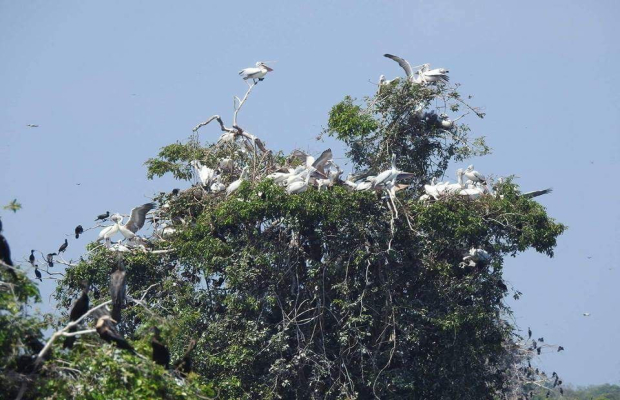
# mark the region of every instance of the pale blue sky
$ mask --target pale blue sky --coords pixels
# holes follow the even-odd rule
[[[378,75],[396,76],[402,72],[395,63],[381,56],[387,52],[403,56],[414,64],[429,62],[434,66],[449,68],[452,81],[462,83],[462,93],[474,95],[473,104],[484,107],[487,117],[483,120],[468,119],[476,135],[485,135],[495,153],[474,162],[480,172],[499,175],[517,174],[524,191],[552,186],[555,193],[539,199],[554,217],[571,227],[560,239],[554,260],[530,252],[507,261],[506,278],[524,297],[513,305],[518,326],[566,348],[565,352],[546,355],[540,363],[575,384],[620,383],[620,289],[620,191],[614,182],[620,165],[620,121],[617,73],[620,69],[618,1],[412,1],[272,2],[140,1],[0,1],[0,204],[17,198],[25,208],[16,214],[0,211],[16,259],[26,258],[31,248],[54,252],[78,223],[87,227],[100,211],[127,212],[156,192],[184,185],[168,179],[146,180],[143,163],[163,146],[188,137],[193,126],[217,112],[230,121],[233,95],[242,95],[246,87],[236,72],[261,60],[276,60],[274,71],[256,89],[240,116],[239,124],[277,149],[291,150],[296,147],[317,152],[329,145],[312,141],[326,123],[329,108],[348,94],[359,97],[373,93]],[[81,240],[70,239],[68,257],[78,258],[94,231]],[[221,133],[213,126],[200,131],[202,139],[215,138]],[[46,280],[41,289],[47,298],[54,286]]]

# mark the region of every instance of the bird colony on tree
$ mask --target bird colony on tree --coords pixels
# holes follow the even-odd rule
[[[329,148],[316,157],[297,150],[289,156],[271,150],[237,123],[238,114],[255,87],[272,69],[262,62],[239,73],[250,86],[242,99],[235,97],[232,125],[226,126],[218,114],[196,126],[188,142],[169,145],[147,162],[149,178],[170,173],[177,179],[198,182],[189,188],[160,194],[153,202],[134,208],[126,225],[121,214],[101,214],[97,221],[112,221],[88,247],[88,256],[76,263],[56,258],[68,267],[57,287],[56,299],[71,312],[44,346],[4,356],[11,389],[43,396],[58,393],[79,397],[93,389],[134,399],[148,380],[159,379],[154,394],[175,397],[180,389],[186,396],[200,398],[218,392],[221,399],[379,398],[384,399],[509,399],[526,397],[534,387],[548,388],[553,395],[559,386],[556,373],[550,378],[530,364],[543,351],[557,347],[518,337],[504,299],[509,291],[502,278],[503,257],[533,248],[552,257],[557,236],[564,231],[533,198],[551,189],[521,194],[511,179],[493,181],[470,167],[457,170],[457,183],[439,182],[450,163],[489,153],[483,138],[472,138],[468,126],[457,122],[467,114],[485,115],[462,100],[457,87],[448,86],[448,70],[423,64],[416,72],[405,59],[385,54],[404,68],[407,78],[388,81],[381,76],[377,93],[362,105],[347,97],[332,108],[325,133],[344,142],[354,171],[345,179]],[[198,131],[215,120],[223,133],[215,144],[203,144]],[[141,237],[137,233],[149,220],[153,233]],[[9,272],[23,282],[21,271],[7,266]],[[54,343],[58,337],[66,337],[63,351]],[[120,232],[126,240],[112,243],[113,236]],[[464,114],[451,120],[448,114],[463,110]],[[95,335],[119,348],[105,346]],[[76,238],[86,231],[80,226],[75,231]]]

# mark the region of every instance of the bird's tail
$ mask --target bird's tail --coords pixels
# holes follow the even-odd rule
[[[76,338],[75,336],[68,336],[70,337],[66,337],[63,344],[63,348],[70,349],[72,348],[75,342]],[[77,329],[75,325],[68,330],[69,333],[76,332]]]
[[[79,238],[79,234],[77,232],[75,235],[76,240],[77,239]]]

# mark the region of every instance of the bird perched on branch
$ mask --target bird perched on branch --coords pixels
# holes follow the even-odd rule
[[[192,339],[189,344],[188,348],[182,357],[174,363],[174,369],[184,374],[188,374],[192,372],[192,368],[193,368],[191,355],[196,345],[196,340]]]
[[[252,79],[255,84],[259,81],[263,81],[266,74],[274,70],[268,66],[263,62],[257,62],[255,67],[246,68],[241,70],[238,74],[245,80]]]
[[[76,300],[70,312],[70,322],[76,321],[84,315],[89,309],[89,297],[88,295],[89,285],[87,281],[82,282],[83,287],[81,296]],[[70,336],[65,338],[63,345],[64,348],[72,348],[76,338],[75,336]],[[74,326],[69,329],[69,332],[77,332],[77,326]]]
[[[152,352],[152,360],[156,363],[163,366],[167,369],[169,368],[170,360],[170,353],[168,349],[162,342],[160,335],[160,329],[156,327],[151,328],[153,332],[153,336],[151,340]]]
[[[37,266],[35,266],[35,272],[34,270],[36,278],[40,280],[42,283],[42,275]]]
[[[58,253],[62,253],[67,249],[68,245],[68,241],[69,240],[65,239],[63,244],[60,247],[58,251]]]
[[[46,257],[46,261],[49,267],[51,268],[54,266],[53,257],[57,255],[57,253],[48,253]]]
[[[409,81],[419,84],[437,82],[447,83],[450,80],[447,74],[449,71],[443,68],[430,69],[430,64],[423,64],[414,68],[420,68],[415,72],[407,60],[397,56],[389,54],[384,54],[384,57],[389,58],[398,63],[405,72]]]
[[[119,262],[117,270],[112,273],[110,279],[110,294],[112,302],[112,311],[111,316],[117,323],[121,321],[121,310],[124,306],[126,293],[126,273],[123,266],[122,262]]]
[[[79,237],[84,231],[83,227],[80,225],[78,225],[75,229],[75,238],[78,239]]]
[[[115,327],[116,321],[110,317],[107,313],[103,313],[103,315],[98,318],[95,327],[97,332],[102,339],[109,343],[115,343],[118,348],[127,350],[135,354],[135,351],[131,345],[127,340],[122,337]]]
[[[112,215],[111,219],[114,223],[114,225],[103,228],[100,232],[97,240],[99,241],[104,239],[107,240],[120,231],[123,236],[128,239],[132,239],[136,236],[136,232],[143,227],[146,220],[146,214],[155,207],[155,203],[147,203],[132,209],[129,221],[125,224],[121,226],[123,218],[120,214],[116,214]]]
[[[31,253],[29,257],[29,261],[33,267],[35,264],[35,258],[34,254],[35,250],[31,250]]]
[[[98,215],[96,220],[94,221],[104,221],[110,216],[110,212],[108,211],[106,211],[106,213]]]

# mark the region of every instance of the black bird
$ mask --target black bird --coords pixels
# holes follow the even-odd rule
[[[56,253],[48,253],[46,257],[46,261],[47,261],[49,267],[52,268],[54,266],[53,257],[58,254]]]
[[[174,195],[178,195],[178,194],[180,190],[181,189],[176,188],[172,190],[172,194]]]
[[[78,239],[80,234],[83,234],[84,230],[82,226],[80,225],[78,225],[75,229],[75,238]]]
[[[563,388],[561,388],[559,389],[562,396],[563,396]]]
[[[545,398],[549,398],[550,394],[550,393],[549,389],[546,394]]]
[[[537,350],[537,354],[540,355],[541,353],[541,349],[543,348],[538,347]]]
[[[532,343],[532,349],[536,349],[537,348],[537,344],[536,340],[533,340]]]
[[[565,350],[563,346],[559,346],[557,352],[559,352]]]
[[[100,221],[98,220],[104,221],[110,216],[110,212],[108,211],[105,212],[107,213],[98,215],[96,220],[94,221]]]
[[[11,259],[10,248],[8,243],[5,237],[0,233],[0,258],[3,262],[9,266],[6,270],[12,275],[13,279],[17,279],[17,275],[12,267],[13,263]]]
[[[82,294],[75,302],[70,312],[70,321],[72,322],[77,320],[83,316],[89,309],[89,298],[88,293],[89,287],[88,282],[82,282],[83,286]],[[63,346],[65,348],[72,348],[76,338],[75,336],[69,336],[71,337],[66,337]],[[74,326],[69,329],[69,332],[77,332],[77,326]]]
[[[112,301],[112,311],[111,316],[117,323],[121,321],[121,310],[123,307],[125,302],[126,288],[126,273],[124,270],[122,263],[119,263],[118,268],[115,272],[112,273],[110,280],[110,293]]]
[[[189,374],[192,370],[192,363],[191,354],[196,345],[196,340],[192,339],[183,357],[176,361],[174,365],[175,370],[179,371],[184,374]]]
[[[69,240],[65,239],[64,243],[61,245],[58,251],[58,253],[61,253],[65,251],[68,246],[68,241]]]
[[[42,283],[42,275],[38,268],[38,267],[35,266],[35,274],[36,278],[40,280]]]
[[[152,350],[152,360],[156,363],[163,366],[167,369],[169,368],[170,360],[170,353],[167,347],[162,343],[160,335],[160,331],[158,327],[153,327],[153,336],[151,340]]]
[[[541,342],[544,342],[544,338],[542,337],[537,339],[539,340],[537,341]]]
[[[34,267],[35,263],[35,258],[34,254],[35,250],[31,250],[31,253],[29,257],[29,261]]]
[[[116,329],[115,325],[115,321],[108,315],[106,314],[98,318],[96,325],[96,330],[100,337],[104,340],[109,343],[115,343],[118,348],[127,350],[135,354],[135,351],[129,342],[122,337]]]
[[[532,337],[532,333],[531,328],[528,327],[528,339]]]

